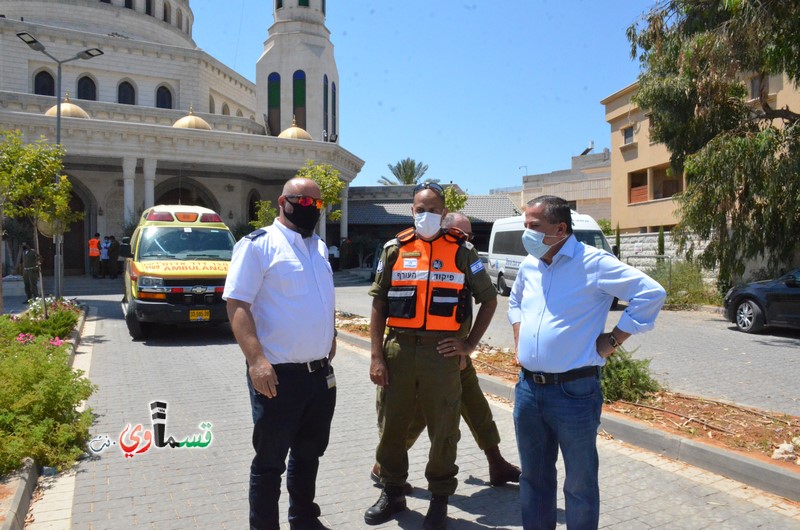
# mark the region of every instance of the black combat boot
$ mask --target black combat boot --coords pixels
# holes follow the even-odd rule
[[[448,496],[442,495],[433,495],[430,503],[429,508],[424,520],[423,525],[423,530],[444,530],[447,525],[447,518]]]
[[[518,483],[521,473],[520,468],[506,461],[501,454],[498,445],[485,450],[486,457],[489,464],[490,485],[495,486],[500,486],[504,485],[508,482]]]
[[[395,514],[406,509],[406,499],[402,491],[402,487],[390,486],[386,486],[382,491],[380,496],[377,502],[365,512],[364,517],[365,523],[369,525],[376,525],[381,524],[387,521]]]

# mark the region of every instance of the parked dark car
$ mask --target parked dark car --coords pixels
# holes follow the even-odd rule
[[[746,333],[757,333],[767,326],[800,328],[800,267],[773,280],[753,282],[735,287],[728,291],[724,299],[725,318],[736,324],[739,330]]]

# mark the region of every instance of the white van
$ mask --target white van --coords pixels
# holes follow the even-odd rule
[[[521,263],[528,254],[524,248],[521,237],[524,230],[524,215],[500,219],[493,223],[489,245],[489,256],[487,269],[499,293],[505,296],[509,294]],[[597,222],[590,216],[571,211],[573,233],[577,240],[612,253],[610,246]]]

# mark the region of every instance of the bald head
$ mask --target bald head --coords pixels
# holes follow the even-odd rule
[[[443,219],[442,225],[445,230],[449,230],[451,228],[457,228],[468,234],[472,232],[471,222],[467,216],[462,213],[456,212],[450,212]]]
[[[282,195],[304,195],[316,198],[321,198],[321,192],[317,183],[310,179],[299,177],[295,177],[286,182],[283,188]]]

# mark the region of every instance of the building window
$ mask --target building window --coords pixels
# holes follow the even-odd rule
[[[124,3],[125,8],[132,9],[133,9],[133,0],[125,0],[125,5]]]
[[[331,101],[332,117],[330,137],[330,141],[336,142],[338,138],[337,121],[337,93],[336,84],[332,82],[331,87]]]
[[[244,117],[241,109],[237,109],[236,116],[242,118]]]
[[[324,75],[323,82],[323,141],[328,141],[329,134],[328,123],[328,109],[329,105],[328,96],[328,79],[327,75]]]
[[[53,77],[48,71],[42,71],[37,73],[34,79],[34,93],[38,95],[55,96],[55,82]]]
[[[168,2],[164,2],[163,11],[163,21],[167,23],[171,23],[171,7],[169,3]]]
[[[321,7],[321,8],[323,15],[326,14],[326,0],[322,0]]]
[[[634,131],[633,126],[629,126],[622,129],[623,139],[623,145],[633,144],[634,140]]]
[[[284,8],[283,7],[283,1],[281,0],[276,0],[275,4],[275,8],[278,9]]]
[[[229,105],[228,107],[227,103],[223,103],[221,111],[221,114],[224,115],[229,116],[230,114]]]
[[[183,29],[183,14],[182,10],[178,9],[176,15],[176,25],[179,29]]]
[[[173,109],[173,98],[172,93],[168,87],[164,86],[160,86],[157,90],[156,95],[156,107],[166,109]]]
[[[293,118],[297,126],[303,129],[306,129],[306,77],[304,71],[298,69],[293,75]]]
[[[136,103],[136,94],[135,89],[132,84],[126,81],[124,81],[118,85],[118,95],[117,99],[118,103],[122,104],[135,105]]]
[[[93,79],[87,76],[83,76],[78,80],[77,87],[77,94],[78,99],[89,100],[97,100],[97,94],[96,85]]]
[[[153,1],[151,0],[145,0],[145,14],[153,16]]]
[[[214,114],[215,112],[215,102],[213,96],[209,96],[209,112],[210,114]]]
[[[301,7],[309,7],[309,0],[299,0],[298,5]]]
[[[112,2],[109,0],[99,0],[103,3],[107,3],[109,4]]]
[[[653,199],[669,198],[683,191],[683,180],[681,176],[676,176],[669,166],[664,166],[666,167],[653,169],[652,174]]]
[[[281,79],[279,73],[273,72],[268,77],[268,102],[267,133],[272,136],[277,136],[281,131],[281,116],[280,112],[281,96]]]
[[[648,200],[647,170],[629,174],[629,180],[630,184],[629,193],[629,203],[633,204],[634,203],[644,202]]]

